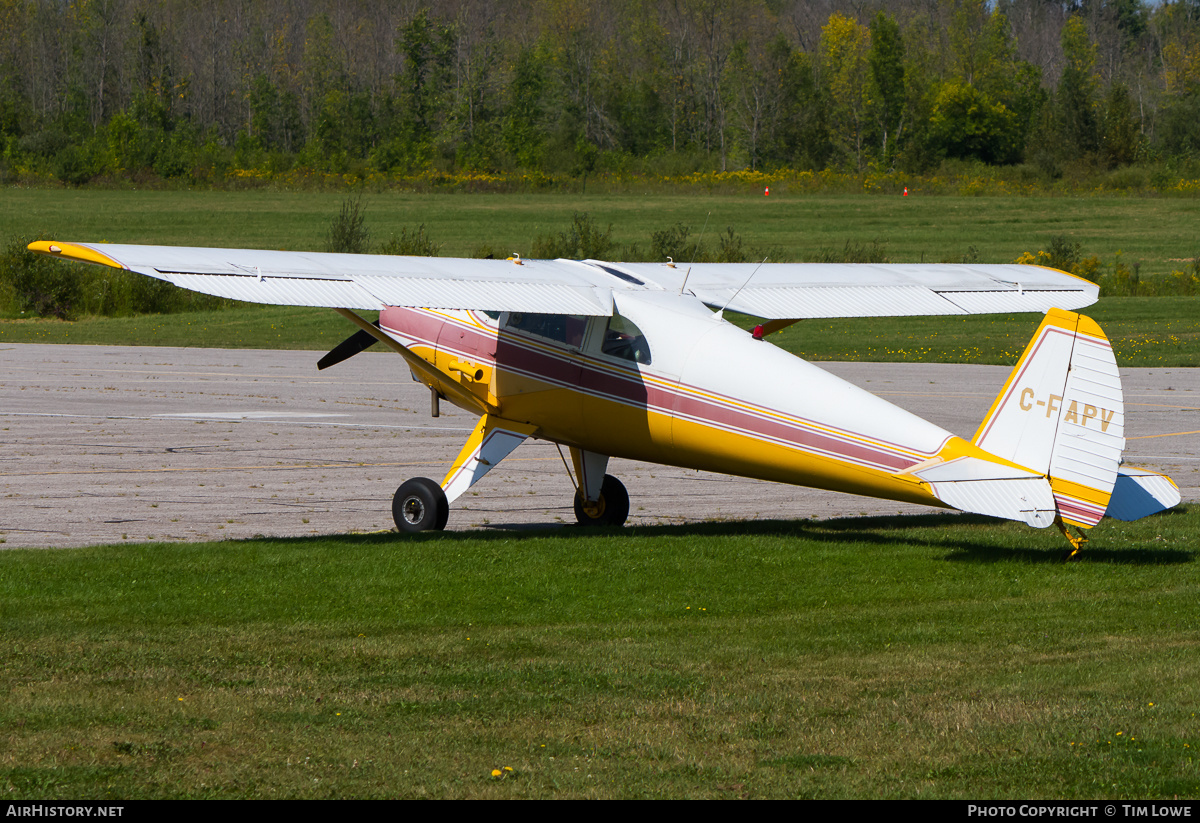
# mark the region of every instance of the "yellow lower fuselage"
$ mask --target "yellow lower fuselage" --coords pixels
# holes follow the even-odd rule
[[[619,306],[646,333],[653,357],[650,365],[618,360],[589,347],[589,334],[571,346],[506,329],[503,314],[498,322],[476,313],[389,308],[380,318],[385,331],[437,368],[444,380],[433,388],[461,406],[473,408],[454,396],[465,390],[498,418],[536,427],[536,437],[598,454],[942,507],[922,481],[905,472],[932,460],[982,454],[975,446],[737,328],[707,312],[672,313],[641,299]]]

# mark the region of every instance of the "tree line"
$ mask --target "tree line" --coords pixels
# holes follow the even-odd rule
[[[878,0],[514,0],[499,4],[483,0],[279,0],[0,0],[0,180],[57,179],[70,184],[146,177],[220,183],[247,169],[269,174],[300,168],[342,173],[500,172],[584,178],[605,170],[676,176],[702,171],[797,169],[929,171],[953,157],[996,165],[1027,163],[1051,178],[1077,163],[1104,170],[1139,162],[1194,156],[1200,142],[1200,0]]]

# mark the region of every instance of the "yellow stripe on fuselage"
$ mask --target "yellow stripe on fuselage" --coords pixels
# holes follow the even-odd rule
[[[928,485],[897,477],[894,472],[807,449],[797,443],[784,443],[746,432],[741,432],[642,406],[543,384],[545,389],[501,398],[506,418],[539,422],[541,437],[602,454],[733,475],[934,506],[945,506],[928,491]],[[972,450],[970,445],[960,440],[962,448]]]
[[[587,370],[662,393],[666,406],[619,397],[502,362],[495,371],[492,387],[506,419],[536,424],[542,438],[591,451],[614,456],[934,506],[943,506],[917,478],[899,477],[894,469],[870,464],[871,450],[915,464],[935,456],[738,399],[579,353],[568,354],[558,347],[524,336],[504,336],[507,342],[575,369]],[[688,400],[698,401],[715,414],[733,409],[751,423],[756,419],[793,432],[796,436],[766,435],[725,423],[675,411]],[[817,433],[828,441],[827,449],[812,448],[799,441],[804,433]],[[954,440],[953,454],[980,451],[964,441],[954,437],[941,445],[944,454]],[[440,320],[464,325],[463,317],[431,311]],[[433,347],[415,344],[412,349],[429,359]],[[849,452],[858,446],[858,458],[837,453],[839,443]],[[438,349],[439,358],[452,352]],[[491,327],[479,327],[488,333],[496,333]]]

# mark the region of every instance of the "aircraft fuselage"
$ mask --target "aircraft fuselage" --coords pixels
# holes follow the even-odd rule
[[[978,449],[960,438],[742,330],[714,314],[700,302],[643,293],[618,297],[619,322],[641,334],[613,332],[611,318],[507,313],[492,318],[484,313],[400,308],[388,308],[380,315],[382,329],[483,401],[498,407],[501,418],[538,427],[536,437],[599,454],[943,507],[918,480],[901,473],[938,456],[972,454]]]

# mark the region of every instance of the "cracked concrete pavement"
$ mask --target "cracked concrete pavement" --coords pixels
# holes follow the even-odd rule
[[[0,548],[73,546],[144,540],[181,541],[392,530],[390,499],[400,482],[415,475],[441,479],[476,421],[444,402],[440,419],[430,418],[428,390],[413,381],[401,360],[386,353],[367,353],[320,373],[315,368],[320,352],[13,344],[0,347]],[[929,511],[921,507],[616,459],[608,469],[627,485],[631,499],[630,524],[666,524],[715,519],[800,518]],[[1180,485],[1185,502],[1200,500],[1200,369],[1122,369],[1127,413],[1127,462],[1166,472]],[[555,445],[528,441],[452,506],[449,528],[538,528],[573,523],[571,482]],[[935,364],[825,363],[822,367],[958,434],[970,437],[1008,375],[1008,367]]]

